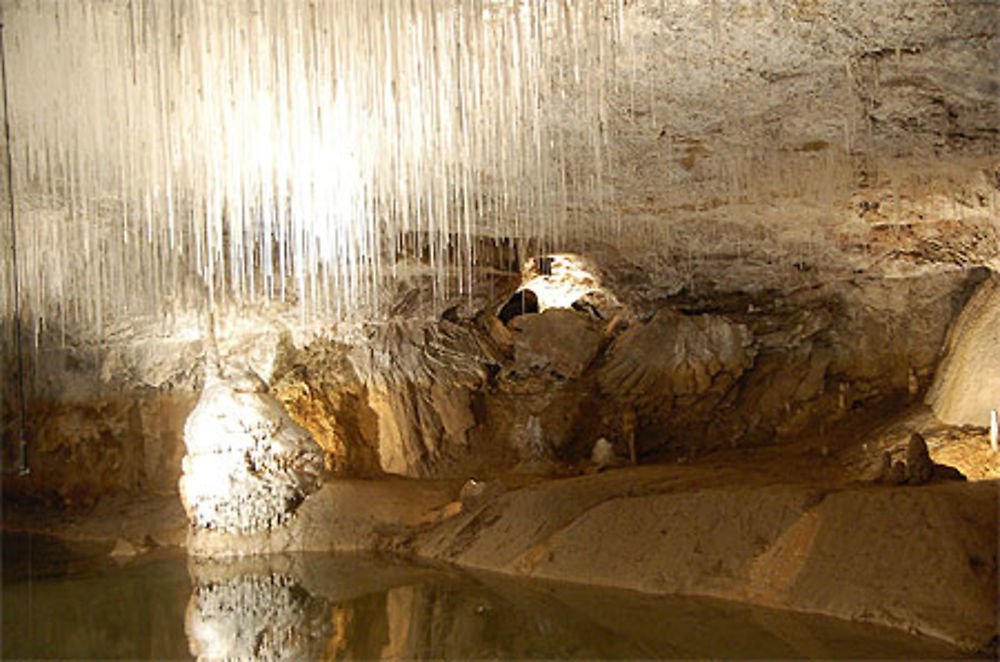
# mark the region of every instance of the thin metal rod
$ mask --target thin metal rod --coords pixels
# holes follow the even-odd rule
[[[17,252],[17,231],[12,170],[12,163],[6,59],[4,44],[4,25],[0,21],[0,78],[2,78],[2,94],[4,109],[4,123],[6,170],[11,238],[11,244],[13,299],[13,327],[20,409],[19,422],[19,433],[18,474],[24,475],[29,473],[27,453],[27,399],[25,382],[21,328],[20,292],[19,287],[19,268]]]

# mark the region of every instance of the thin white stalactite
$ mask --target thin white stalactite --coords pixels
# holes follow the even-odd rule
[[[23,301],[31,320],[53,319],[57,309],[75,329],[94,332],[115,318],[224,304],[278,299],[297,303],[303,316],[348,314],[378,302],[377,292],[404,259],[428,260],[436,297],[471,291],[476,236],[506,234],[551,243],[567,235],[567,200],[599,193],[608,138],[605,103],[621,1],[464,0],[327,0],[318,2],[115,0],[109,2],[25,0],[6,11],[15,184],[19,199],[32,200],[23,219]]]

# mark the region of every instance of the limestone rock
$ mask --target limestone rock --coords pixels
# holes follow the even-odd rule
[[[965,475],[957,468],[947,465],[935,463],[932,472],[932,480],[937,481],[966,481],[967,479]]]
[[[181,498],[190,521],[196,527],[248,533],[276,528],[287,520],[306,497],[320,486],[324,469],[324,453],[305,429],[295,423],[271,394],[236,390],[228,381],[214,377],[208,379],[197,405],[185,425],[184,437],[187,453],[182,462],[183,472],[179,487]]]
[[[887,451],[882,454],[879,467],[874,479],[874,482],[879,483],[886,483],[892,468],[892,463],[891,454]]]
[[[440,465],[467,450],[467,433],[476,423],[470,396],[486,379],[485,365],[495,360],[469,328],[446,321],[434,325],[400,322],[374,330],[370,342],[356,348],[350,360],[368,391],[368,404],[377,419],[377,443],[380,468],[387,472],[416,477],[434,476]]]
[[[581,375],[597,354],[601,340],[600,334],[585,316],[573,310],[561,309],[550,309],[538,314],[521,315],[511,320],[510,325],[514,332],[515,373],[528,374],[540,372],[550,372],[566,378],[572,378]]]
[[[729,385],[752,364],[752,337],[746,326],[731,323],[724,318],[708,315],[689,317],[667,310],[661,310],[646,324],[633,326],[620,335],[608,350],[608,359],[598,375],[602,392],[635,400],[660,400],[669,396],[691,396],[703,394],[713,389],[714,382],[723,375],[729,375],[722,381]]]
[[[876,483],[895,486],[905,483],[907,479],[907,469],[905,463],[902,461],[893,462],[890,452],[886,451],[882,456],[880,468],[877,476],[875,480]]]
[[[547,442],[540,418],[534,415],[530,415],[519,434],[515,436],[514,444],[521,461],[538,461],[549,460],[553,457],[551,445]]]
[[[880,468],[875,483],[890,485],[919,485],[934,481],[963,481],[967,480],[964,474],[956,468],[946,465],[935,463],[931,460],[925,439],[920,433],[914,432],[910,438],[907,449],[907,462],[899,460],[893,463],[889,452],[883,453]]]
[[[551,442],[542,426],[541,419],[535,415],[530,415],[522,428],[514,428],[513,445],[517,453],[519,461],[513,469],[519,473],[544,476],[552,474],[556,468],[553,447]]]
[[[934,470],[934,464],[930,457],[926,442],[920,433],[914,432],[910,438],[907,449],[907,463],[908,483],[918,485],[932,481]]]
[[[892,466],[885,482],[890,485],[901,485],[905,483],[907,479],[907,468],[905,463],[898,459]]]
[[[938,368],[926,399],[940,420],[951,425],[974,425],[984,427],[989,425],[991,410],[1000,407],[1000,353],[996,349],[1000,344],[1000,280],[995,276],[981,284],[975,294],[965,306],[952,328],[945,346],[945,355]]]

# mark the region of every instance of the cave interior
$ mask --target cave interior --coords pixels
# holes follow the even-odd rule
[[[593,0],[260,1],[20,0],[0,6],[5,127],[0,235],[0,340],[5,584],[19,580],[17,535],[35,535],[132,563],[168,550],[188,556],[193,605],[218,611],[235,564],[249,564],[243,589],[276,611],[298,566],[273,554],[366,551],[526,577],[604,586],[660,596],[697,596],[884,626],[948,646],[947,653],[996,655],[1000,372],[1000,68],[1000,4],[978,0]],[[302,637],[270,641],[269,656],[423,656],[411,643],[354,649],[327,632],[326,649],[296,648]],[[244,654],[219,628],[189,652],[209,658]],[[398,594],[384,608],[352,607],[355,619],[403,618]],[[753,652],[750,638],[730,650],[700,649],[721,657]],[[363,626],[336,611],[335,630],[361,632]],[[846,655],[846,650],[805,648],[810,656]],[[445,646],[436,657],[469,654]]]

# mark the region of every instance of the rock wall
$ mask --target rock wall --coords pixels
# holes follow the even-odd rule
[[[99,347],[55,326],[48,328],[37,349],[26,347],[23,355],[27,397],[26,435],[29,472],[25,475],[5,475],[2,484],[4,497],[39,499],[60,507],[90,506],[103,497],[176,493],[184,448],[184,428],[202,389],[207,348],[204,319],[177,319],[169,332],[139,319],[116,330],[113,339]],[[223,337],[218,346],[223,360],[269,378],[288,328],[264,316],[243,314],[218,320],[217,327]],[[4,469],[12,469],[16,460],[20,406],[10,389],[4,388]]]
[[[723,281],[667,290],[670,274],[597,247],[587,257],[604,292],[581,297],[587,304],[512,316],[505,325],[497,316],[516,287],[538,277],[508,268],[478,298],[443,307],[428,301],[405,310],[393,322],[364,324],[347,333],[294,337],[280,319],[250,335],[238,329],[219,342],[223,363],[240,364],[260,375],[278,406],[320,446],[327,470],[341,476],[374,476],[384,472],[416,477],[469,477],[555,460],[572,463],[589,457],[597,438],[608,438],[618,455],[627,456],[629,435],[634,436],[640,461],[682,457],[721,447],[805,436],[830,429],[850,413],[888,411],[918,399],[930,382],[950,323],[983,273],[979,270],[925,270],[902,277],[859,276],[780,290]],[[179,477],[183,427],[203,386],[204,344],[196,337],[182,344],[149,341],[104,354],[103,360],[70,348],[36,366],[54,384],[29,404],[30,476],[5,479],[4,494],[47,498],[58,503],[87,504],[107,494],[172,491]]]
[[[514,316],[504,324],[496,316],[507,297],[502,291],[476,314],[457,320],[397,322],[375,327],[362,344],[340,348],[341,360],[333,362],[311,360],[332,346],[321,340],[289,359],[294,366],[279,378],[279,392],[299,394],[284,401],[292,415],[303,421],[332,398],[347,397],[366,425],[344,425],[338,433],[346,458],[356,454],[378,462],[365,468],[416,477],[440,477],[499,472],[534,459],[574,462],[587,458],[596,439],[607,437],[620,455],[628,455],[628,437],[634,435],[640,461],[686,456],[716,448],[821,434],[854,412],[890,412],[915,401],[930,382],[949,323],[982,273],[940,270],[906,278],[858,278],[816,285],[796,291],[710,291],[652,299],[642,297],[643,285],[634,283],[610,294],[624,303],[609,310],[557,308]],[[603,268],[620,273],[608,283],[626,281],[621,263]],[[319,384],[327,384],[325,396],[310,397]],[[348,415],[334,412],[335,422]],[[658,274],[643,275],[655,283]]]
[[[999,266],[996,214],[999,192],[996,88],[997,10],[991,3],[907,2],[677,3],[643,0],[623,4],[616,63],[620,78],[603,103],[606,171],[585,197],[566,201],[570,230],[565,237],[523,237],[515,218],[498,218],[448,247],[475,242],[474,272],[442,273],[421,248],[449,242],[412,232],[385,240],[394,246],[396,280],[375,295],[381,316],[349,321],[313,318],[290,302],[238,303],[215,325],[222,355],[244,355],[297,423],[310,432],[336,473],[359,476],[388,472],[427,477],[494,470],[524,461],[526,431],[536,429],[556,459],[586,458],[596,438],[606,436],[622,453],[631,416],[641,459],[689,454],[725,444],[760,443],[828,426],[855,409],[919,396],[929,383],[943,335],[965,296],[965,272]],[[163,303],[164,320],[108,319],[99,338],[62,323],[52,310],[22,323],[31,394],[27,435],[32,475],[4,480],[4,492],[78,503],[112,492],[167,489],[178,478],[182,423],[200,391],[204,333],[196,319],[205,299],[185,289]],[[593,295],[532,315],[496,316],[517,288],[545,274],[527,272],[528,257],[575,253],[589,272],[571,283]],[[11,458],[18,438],[16,389],[5,379],[0,392],[4,457]],[[980,414],[961,411],[943,385],[931,397],[944,419],[970,421]],[[21,198],[23,219],[62,219],[64,210],[33,207],[38,201]],[[6,375],[16,355],[6,325],[0,334]],[[201,283],[201,276],[179,263],[179,282]],[[597,155],[568,153],[573,171]]]
[[[144,393],[98,395],[88,400],[29,400],[27,457],[30,473],[24,476],[7,476],[3,482],[3,494],[8,497],[32,497],[60,506],[90,506],[108,494],[157,494],[175,492],[183,453],[183,427],[196,399],[192,393]],[[4,466],[15,466],[13,459]]]

